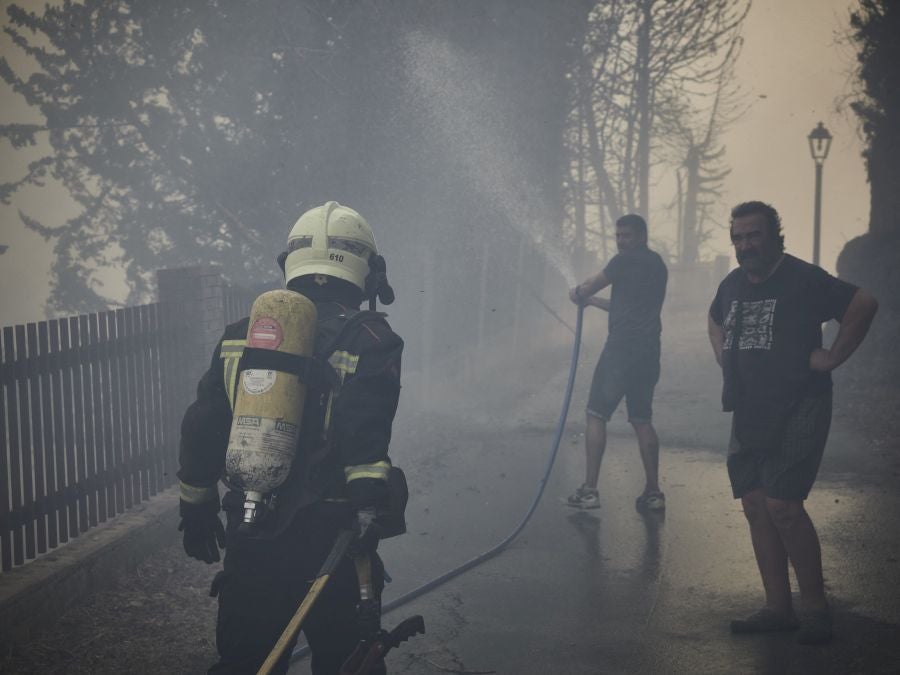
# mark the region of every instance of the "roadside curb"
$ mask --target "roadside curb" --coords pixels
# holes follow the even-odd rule
[[[176,486],[162,492],[102,525],[91,529],[64,545],[23,566],[0,575],[0,653],[9,654],[15,646],[35,638],[69,608],[133,570],[150,554],[173,541],[177,533],[179,490]]]

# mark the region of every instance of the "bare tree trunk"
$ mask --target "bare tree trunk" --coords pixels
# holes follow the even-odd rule
[[[604,210],[600,209],[600,216],[601,238],[602,246],[603,260],[608,262],[609,258],[608,234],[610,227],[610,222]]]
[[[585,163],[584,159],[585,149],[583,140],[586,121],[583,111],[585,106],[579,106],[579,123],[577,157],[578,164],[577,177],[577,183],[575,187],[575,214],[574,223],[575,227],[573,260],[576,274],[580,276],[583,272],[586,249],[586,219],[585,196]]]
[[[652,121],[650,82],[650,65],[651,47],[650,38],[652,26],[652,9],[654,0],[643,0],[641,4],[642,15],[637,38],[637,64],[636,101],[638,118],[636,160],[638,199],[638,212],[646,218],[648,214],[649,200],[650,144]]]
[[[675,250],[676,259],[680,262],[684,262],[684,208],[683,203],[684,199],[683,190],[683,182],[682,171],[676,171],[677,191],[677,221],[676,244],[676,252]]]
[[[684,212],[682,229],[683,243],[681,262],[687,264],[694,264],[699,258],[700,233],[698,232],[699,218],[700,160],[700,154],[697,147],[690,147],[685,163],[686,172],[685,187]]]
[[[585,121],[587,130],[591,164],[597,181],[602,204],[605,208],[611,220],[615,221],[622,215],[621,206],[614,187],[604,164],[604,154],[600,146],[594,114],[588,113],[589,109],[583,102],[582,116]]]

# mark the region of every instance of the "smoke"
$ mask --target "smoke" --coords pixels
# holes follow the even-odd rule
[[[404,41],[403,58],[409,95],[423,107],[434,127],[435,141],[446,155],[462,167],[480,193],[501,213],[505,214],[510,226],[530,238],[547,259],[548,263],[562,275],[570,287],[577,283],[569,257],[549,239],[546,226],[548,209],[539,201],[539,191],[527,178],[517,157],[515,139],[510,132],[502,111],[476,60],[458,52],[445,41],[427,36],[420,32],[410,32]]]

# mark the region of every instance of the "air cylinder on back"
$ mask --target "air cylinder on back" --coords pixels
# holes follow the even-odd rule
[[[245,355],[246,367],[241,371],[226,456],[225,470],[228,483],[245,492],[244,523],[249,526],[256,522],[266,499],[288,476],[297,448],[306,390],[298,375],[279,369],[279,363],[287,363],[290,356],[312,356],[318,316],[314,303],[300,293],[284,290],[274,290],[262,294],[255,301],[251,310]],[[256,350],[269,350],[286,354],[282,357]],[[254,368],[254,360],[263,364]]]

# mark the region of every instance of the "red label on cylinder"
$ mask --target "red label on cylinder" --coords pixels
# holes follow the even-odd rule
[[[250,329],[248,337],[248,347],[268,349],[276,349],[283,342],[283,332],[279,323],[274,319],[270,317],[259,317],[254,322]]]

